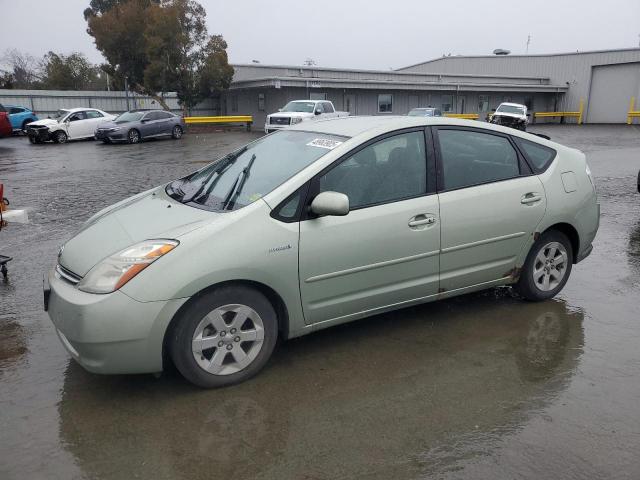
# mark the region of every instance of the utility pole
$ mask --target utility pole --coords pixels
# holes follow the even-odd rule
[[[531,41],[531,35],[529,34],[527,39],[526,48],[526,54],[528,54],[530,41]]]
[[[124,80],[125,94],[126,99],[127,111],[131,110],[130,109],[129,98],[129,94],[128,78],[125,76]]]

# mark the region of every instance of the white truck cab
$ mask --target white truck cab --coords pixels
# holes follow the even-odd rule
[[[332,102],[324,100],[295,100],[288,103],[276,113],[266,116],[265,133],[269,133],[306,121],[349,116],[349,112],[336,111]]]

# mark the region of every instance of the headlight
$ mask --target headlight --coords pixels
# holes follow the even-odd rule
[[[78,284],[78,289],[90,293],[103,294],[110,293],[119,289],[152,263],[175,248],[180,243],[176,240],[166,240],[147,240],[127,248],[103,260],[94,266]]]
[[[293,117],[291,118],[291,122],[292,126],[294,124],[301,123],[303,119],[301,118],[303,117]]]
[[[110,132],[113,132],[118,131],[122,128],[120,127],[112,127],[114,128],[110,128],[106,131]]]

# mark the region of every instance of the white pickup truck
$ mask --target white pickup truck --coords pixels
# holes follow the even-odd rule
[[[288,103],[277,113],[266,116],[265,133],[270,133],[304,121],[309,121],[319,119],[342,117],[349,117],[349,112],[336,111],[331,101],[323,100],[296,100]]]

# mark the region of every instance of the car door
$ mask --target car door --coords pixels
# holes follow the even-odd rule
[[[69,115],[66,121],[67,125],[67,134],[70,139],[76,139],[85,138],[93,135],[92,122],[87,119],[86,111],[79,111]]]
[[[140,131],[143,138],[151,137],[157,133],[158,114],[159,112],[152,111],[147,113],[141,118],[140,125]]]
[[[327,216],[303,219],[300,224],[299,268],[301,300],[307,324],[331,320],[344,321],[398,305],[435,296],[438,290],[440,231],[438,200],[435,190],[435,166],[433,153],[426,156],[425,129],[414,129],[388,135],[367,143],[314,178],[309,188],[308,202],[321,191],[336,191],[346,194],[350,201],[350,210],[347,216]]]
[[[103,114],[99,111],[95,110],[87,110],[86,113],[87,117],[87,121],[91,127],[91,135],[94,135],[96,130],[100,124],[104,122],[105,118]]]
[[[158,117],[156,128],[156,135],[169,135],[172,133],[172,129],[174,124],[173,121],[174,115],[165,111],[157,112]]]
[[[507,135],[484,129],[456,127],[436,127],[434,132],[439,174],[439,194],[441,225],[440,284],[441,291],[448,292],[501,279],[511,275],[516,261],[528,239],[533,235],[546,210],[546,199],[542,183],[531,171]]]

